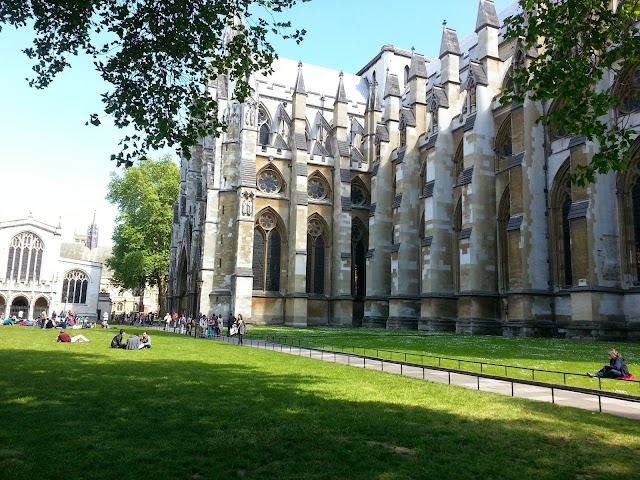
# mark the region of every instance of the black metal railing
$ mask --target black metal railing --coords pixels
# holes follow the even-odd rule
[[[522,380],[540,381],[544,378],[543,374],[556,378],[562,377],[562,382],[545,380],[544,383],[552,383],[570,386],[566,379],[573,377],[580,378],[591,378],[586,374],[542,369],[481,361],[477,361],[443,356],[427,354],[402,352],[385,349],[347,345],[331,344],[323,342],[318,342],[283,336],[271,335],[266,338],[268,342],[284,344],[289,344],[326,351],[333,351],[392,361],[402,361],[420,365],[454,369],[471,373],[478,373]],[[603,391],[603,380],[607,387],[614,385],[613,381],[617,387],[621,387],[620,380],[597,377],[598,386],[597,390]],[[628,380],[627,383],[640,386],[640,380]],[[514,375],[514,372],[526,372],[526,377]],[[476,366],[476,370],[464,367],[466,366]],[[486,370],[492,366],[493,371]],[[426,359],[434,361],[429,363]]]

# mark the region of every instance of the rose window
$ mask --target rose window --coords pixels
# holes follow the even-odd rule
[[[360,187],[356,185],[352,185],[351,188],[351,203],[356,206],[365,204],[365,195],[363,191]]]
[[[318,200],[326,198],[326,189],[323,183],[319,179],[313,178],[308,181],[308,195],[310,198]]]
[[[316,220],[310,220],[308,224],[308,234],[314,237],[318,237],[319,236],[323,233],[323,229],[321,223]]]
[[[259,222],[260,226],[265,230],[270,230],[274,228],[276,224],[276,221],[273,215],[269,213],[265,213],[260,217]]]
[[[259,176],[257,184],[260,190],[265,193],[276,193],[280,191],[281,187],[281,183],[277,175],[272,171],[263,171]]]

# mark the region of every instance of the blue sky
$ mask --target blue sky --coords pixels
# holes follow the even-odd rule
[[[116,211],[105,199],[110,172],[115,170],[115,164],[109,160],[110,154],[118,151],[118,143],[122,132],[111,126],[107,118],[100,127],[84,126],[90,114],[101,112],[100,94],[108,89],[93,69],[90,61],[82,58],[72,59],[72,68],[62,74],[44,91],[29,88],[25,78],[30,76],[31,64],[20,50],[28,46],[32,38],[29,31],[4,28],[0,34],[0,163],[0,176],[4,188],[0,201],[0,220],[23,218],[31,212],[35,218],[56,225],[60,217],[64,239],[71,239],[74,231],[84,234],[96,211],[101,246],[109,244]],[[308,30],[305,41],[298,45],[290,41],[274,41],[280,56],[351,73],[355,73],[380,51],[382,45],[389,44],[406,49],[413,47],[426,56],[438,56],[443,20],[462,38],[474,31],[479,0],[396,0],[313,0],[295,6],[292,10],[281,15],[281,19],[290,19],[295,27]],[[514,0],[494,0],[498,13],[511,4]]]

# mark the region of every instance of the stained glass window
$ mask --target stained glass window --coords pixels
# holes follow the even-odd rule
[[[275,291],[279,291],[280,281],[281,249],[282,249],[280,232],[276,228],[277,222],[274,213],[266,212],[259,217],[254,233],[253,260],[252,268],[253,270],[253,290]]]
[[[323,181],[316,177],[312,177],[312,178],[308,180],[308,196],[315,200],[321,200],[327,197],[327,188]]]
[[[625,79],[623,84],[624,92],[621,100],[620,111],[623,113],[631,113],[640,109],[640,65],[637,65]]]
[[[258,178],[257,185],[260,190],[265,193],[279,193],[282,187],[282,183],[280,178],[278,174],[272,170],[268,169],[261,172]]]
[[[307,249],[306,287],[307,293],[324,294],[325,261],[325,243],[323,235],[324,231],[321,223],[316,219],[311,219],[308,224]]]
[[[360,186],[352,183],[351,188],[351,201],[352,205],[356,206],[360,206],[366,204],[366,196],[364,192]]]

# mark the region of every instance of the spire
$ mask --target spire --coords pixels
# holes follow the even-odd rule
[[[446,27],[446,20],[443,24],[443,33],[441,43],[440,53],[439,58],[449,54],[457,55],[461,55],[457,34],[455,30]]]
[[[237,35],[241,32],[246,29],[244,18],[241,18],[237,13],[233,13],[233,22],[228,24],[225,28],[223,35],[223,49],[226,50],[229,43],[231,43]]]
[[[493,0],[480,0],[479,5],[476,27],[475,31],[477,32],[483,28],[487,27],[500,28],[500,23],[498,18]]]
[[[387,75],[385,85],[384,97],[385,99],[390,96],[396,97],[400,97],[402,95],[400,94],[399,81],[397,75],[390,74],[387,68]]]
[[[298,66],[298,73],[295,86],[294,89],[294,94],[305,94],[306,96],[306,92],[302,73],[302,65],[303,65],[301,61],[299,61]]]
[[[343,81],[343,77],[344,75],[342,71],[340,71],[339,78],[339,82],[337,91],[336,95],[336,99],[334,103],[348,103],[348,101],[346,95]]]
[[[97,248],[98,244],[98,227],[96,223],[96,212],[94,209],[94,214],[92,223],[87,230],[87,234],[85,244],[86,247],[90,249]]]
[[[422,55],[414,53],[414,49],[412,47],[412,54],[409,71],[408,79],[410,80],[414,77],[427,78],[427,72],[425,59]]]

